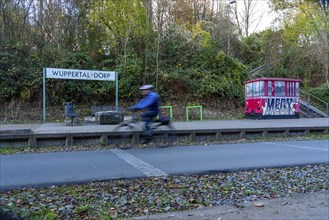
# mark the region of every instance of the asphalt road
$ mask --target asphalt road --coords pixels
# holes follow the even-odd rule
[[[279,167],[308,164],[325,163],[329,163],[329,140],[313,140],[309,141],[270,142],[235,144],[227,144],[199,146],[187,146],[160,148],[119,150],[119,149],[96,151],[67,152],[49,153],[6,155],[0,155],[0,190],[6,190],[30,187],[80,183],[92,181],[126,178],[136,178],[150,176],[159,176],[183,174],[190,174],[216,172],[226,170],[235,170],[270,167]]]

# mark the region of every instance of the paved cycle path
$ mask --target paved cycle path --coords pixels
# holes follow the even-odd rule
[[[221,171],[226,170],[235,170],[270,167],[281,167],[285,166],[324,163],[329,163],[329,140],[311,140],[309,141],[270,142],[235,144],[225,144],[201,146],[181,146],[162,148],[134,149],[124,150],[117,149],[94,151],[64,152],[8,155],[0,155],[0,190],[5,190],[29,187],[56,185],[125,178],[140,178],[150,176],[160,176],[184,174],[196,174]]]

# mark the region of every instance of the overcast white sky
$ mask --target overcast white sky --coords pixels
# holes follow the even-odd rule
[[[261,12],[264,11],[266,11],[265,12],[261,20],[260,19],[259,27],[255,30],[257,31],[261,31],[265,29],[270,27],[272,22],[275,17],[275,14],[272,12],[271,11],[269,7],[268,8],[269,1],[265,0],[262,1],[256,0],[259,8],[258,12],[259,16],[261,16]]]

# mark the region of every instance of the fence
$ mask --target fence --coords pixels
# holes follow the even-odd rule
[[[329,115],[329,103],[326,102],[307,92],[300,90],[300,98],[308,104],[306,105],[311,105],[323,112]]]

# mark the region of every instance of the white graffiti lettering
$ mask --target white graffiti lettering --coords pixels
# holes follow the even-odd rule
[[[263,115],[293,115],[295,112],[294,105],[299,103],[297,98],[268,98],[265,103],[265,105],[263,108]]]

